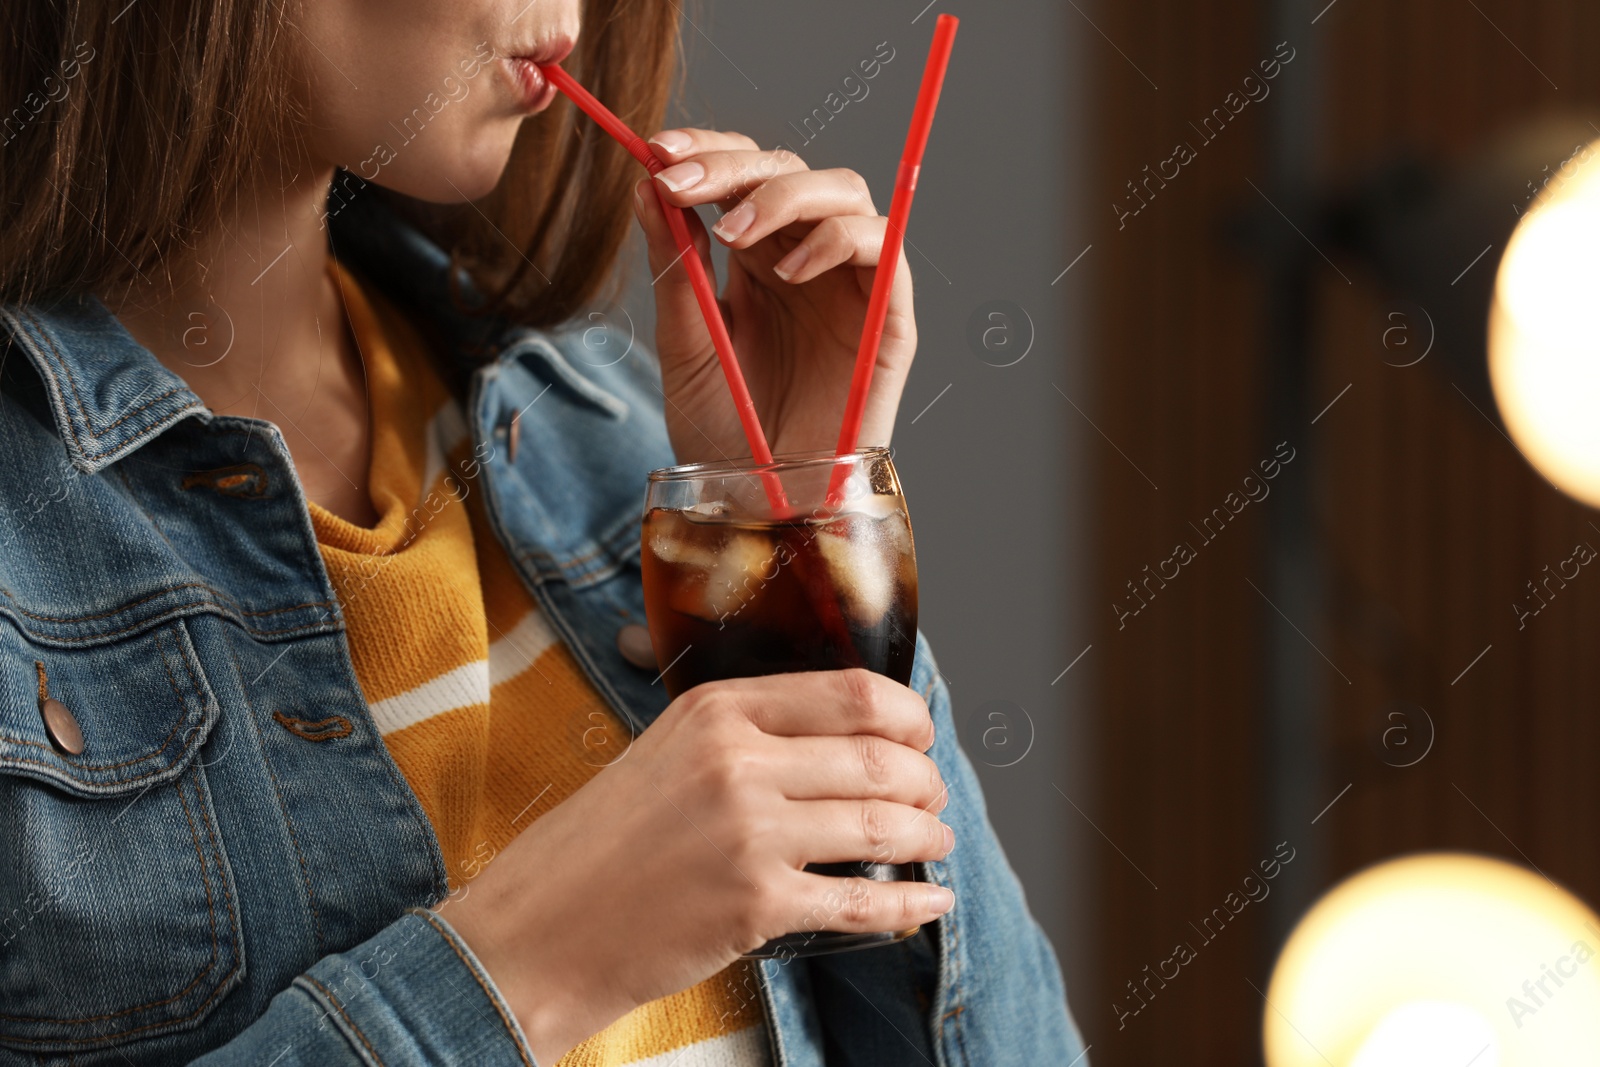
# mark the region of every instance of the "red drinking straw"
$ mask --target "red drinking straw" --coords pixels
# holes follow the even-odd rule
[[[857,355],[836,452],[841,458],[855,453],[869,389],[882,336],[894,280],[922,160],[930,132],[959,22],[953,15],[939,15],[898,171],[886,229]],[[841,503],[841,490],[848,466],[836,463],[828,494],[830,507]]]
[[[694,245],[682,209],[667,202],[658,186],[655,192],[688,273],[692,287],[715,348],[753,459],[761,466],[774,462],[706,270]],[[641,163],[653,177],[666,166],[644,140],[556,63],[539,66],[544,75],[568,98]],[[780,515],[787,514],[788,504],[779,479],[769,471],[762,476],[771,507]]]

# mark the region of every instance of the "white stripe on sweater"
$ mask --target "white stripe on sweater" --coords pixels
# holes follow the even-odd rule
[[[456,668],[395,696],[373,703],[370,710],[381,735],[391,734],[441,713],[457,708],[488,702],[490,688],[488,662],[480,660]]]
[[[527,612],[510,632],[502,634],[490,643],[488,657],[490,685],[497,686],[523,673],[549,648],[557,643],[559,639],[536,608]]]
[[[559,640],[536,610],[529,610],[512,630],[490,644],[488,659],[475,661],[449,671],[404,692],[371,704],[371,712],[381,735],[388,735],[453,709],[489,703],[491,687],[513,679],[530,668],[540,655]]]
[[[770,1048],[764,1024],[757,1024],[733,1033],[720,1035],[682,1047],[647,1059],[627,1061],[627,1067],[765,1067],[771,1063]]]

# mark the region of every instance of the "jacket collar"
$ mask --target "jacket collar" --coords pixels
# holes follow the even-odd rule
[[[91,475],[124,457],[174,423],[192,414],[209,415],[208,409],[184,382],[138,343],[96,297],[83,296],[44,307],[0,306],[0,325],[30,359],[44,383],[59,436],[74,467]]]
[[[27,355],[45,383],[59,438],[75,468],[93,474],[125,457],[181,419],[194,415],[209,419],[210,410],[182,379],[141,346],[97,297],[85,294],[46,305],[0,305],[0,359],[4,359],[5,334]],[[435,328],[430,331],[456,365],[466,370],[494,359],[523,361],[584,404],[620,418],[627,412],[624,403],[575,369],[552,340],[539,331],[473,312],[450,293],[450,256],[427,237],[401,219],[364,188],[329,217],[329,241],[334,254],[369,279],[396,303]],[[469,302],[477,295],[464,271],[457,268],[459,293]]]

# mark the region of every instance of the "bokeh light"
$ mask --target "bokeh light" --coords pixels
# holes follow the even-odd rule
[[[1578,152],[1545,183],[1511,238],[1499,268],[1489,327],[1490,376],[1498,407],[1512,439],[1534,467],[1556,487],[1588,505],[1600,507],[1600,146],[1599,142]]]
[[[1500,860],[1465,854],[1424,854],[1390,861],[1358,873],[1328,892],[1302,919],[1283,950],[1268,990],[1264,1018],[1265,1057],[1270,1067],[1538,1067],[1600,1062],[1600,919],[1575,896],[1536,873]]]

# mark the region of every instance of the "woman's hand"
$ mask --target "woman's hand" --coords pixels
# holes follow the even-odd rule
[[[803,871],[807,863],[861,860],[902,863],[944,858],[954,839],[937,817],[947,800],[939,769],[926,754],[934,731],[925,703],[910,689],[861,669],[710,682],[684,694],[616,761],[522,833],[471,883],[469,893],[439,909],[479,957],[521,1023],[538,1062],[547,1064],[635,1007],[703,981],[769,939],[800,930],[893,931],[933,921],[954,903],[948,889],[923,884],[835,878]]]
[[[723,379],[716,354],[654,189],[682,208],[715,203],[727,211],[711,232],[732,250],[722,303],[736,351],[774,454],[833,448],[837,440],[873,278],[887,224],[858,173],[844,169],[813,171],[788,150],[763,151],[745,135],[685,128],[657,134],[651,144],[669,167],[636,188],[636,211],[646,235],[657,306],[657,338],[670,436],[681,463],[747,456],[749,451]],[[860,437],[861,445],[887,445],[916,344],[911,277],[902,252]],[[688,224],[710,274],[709,237],[691,210]]]

